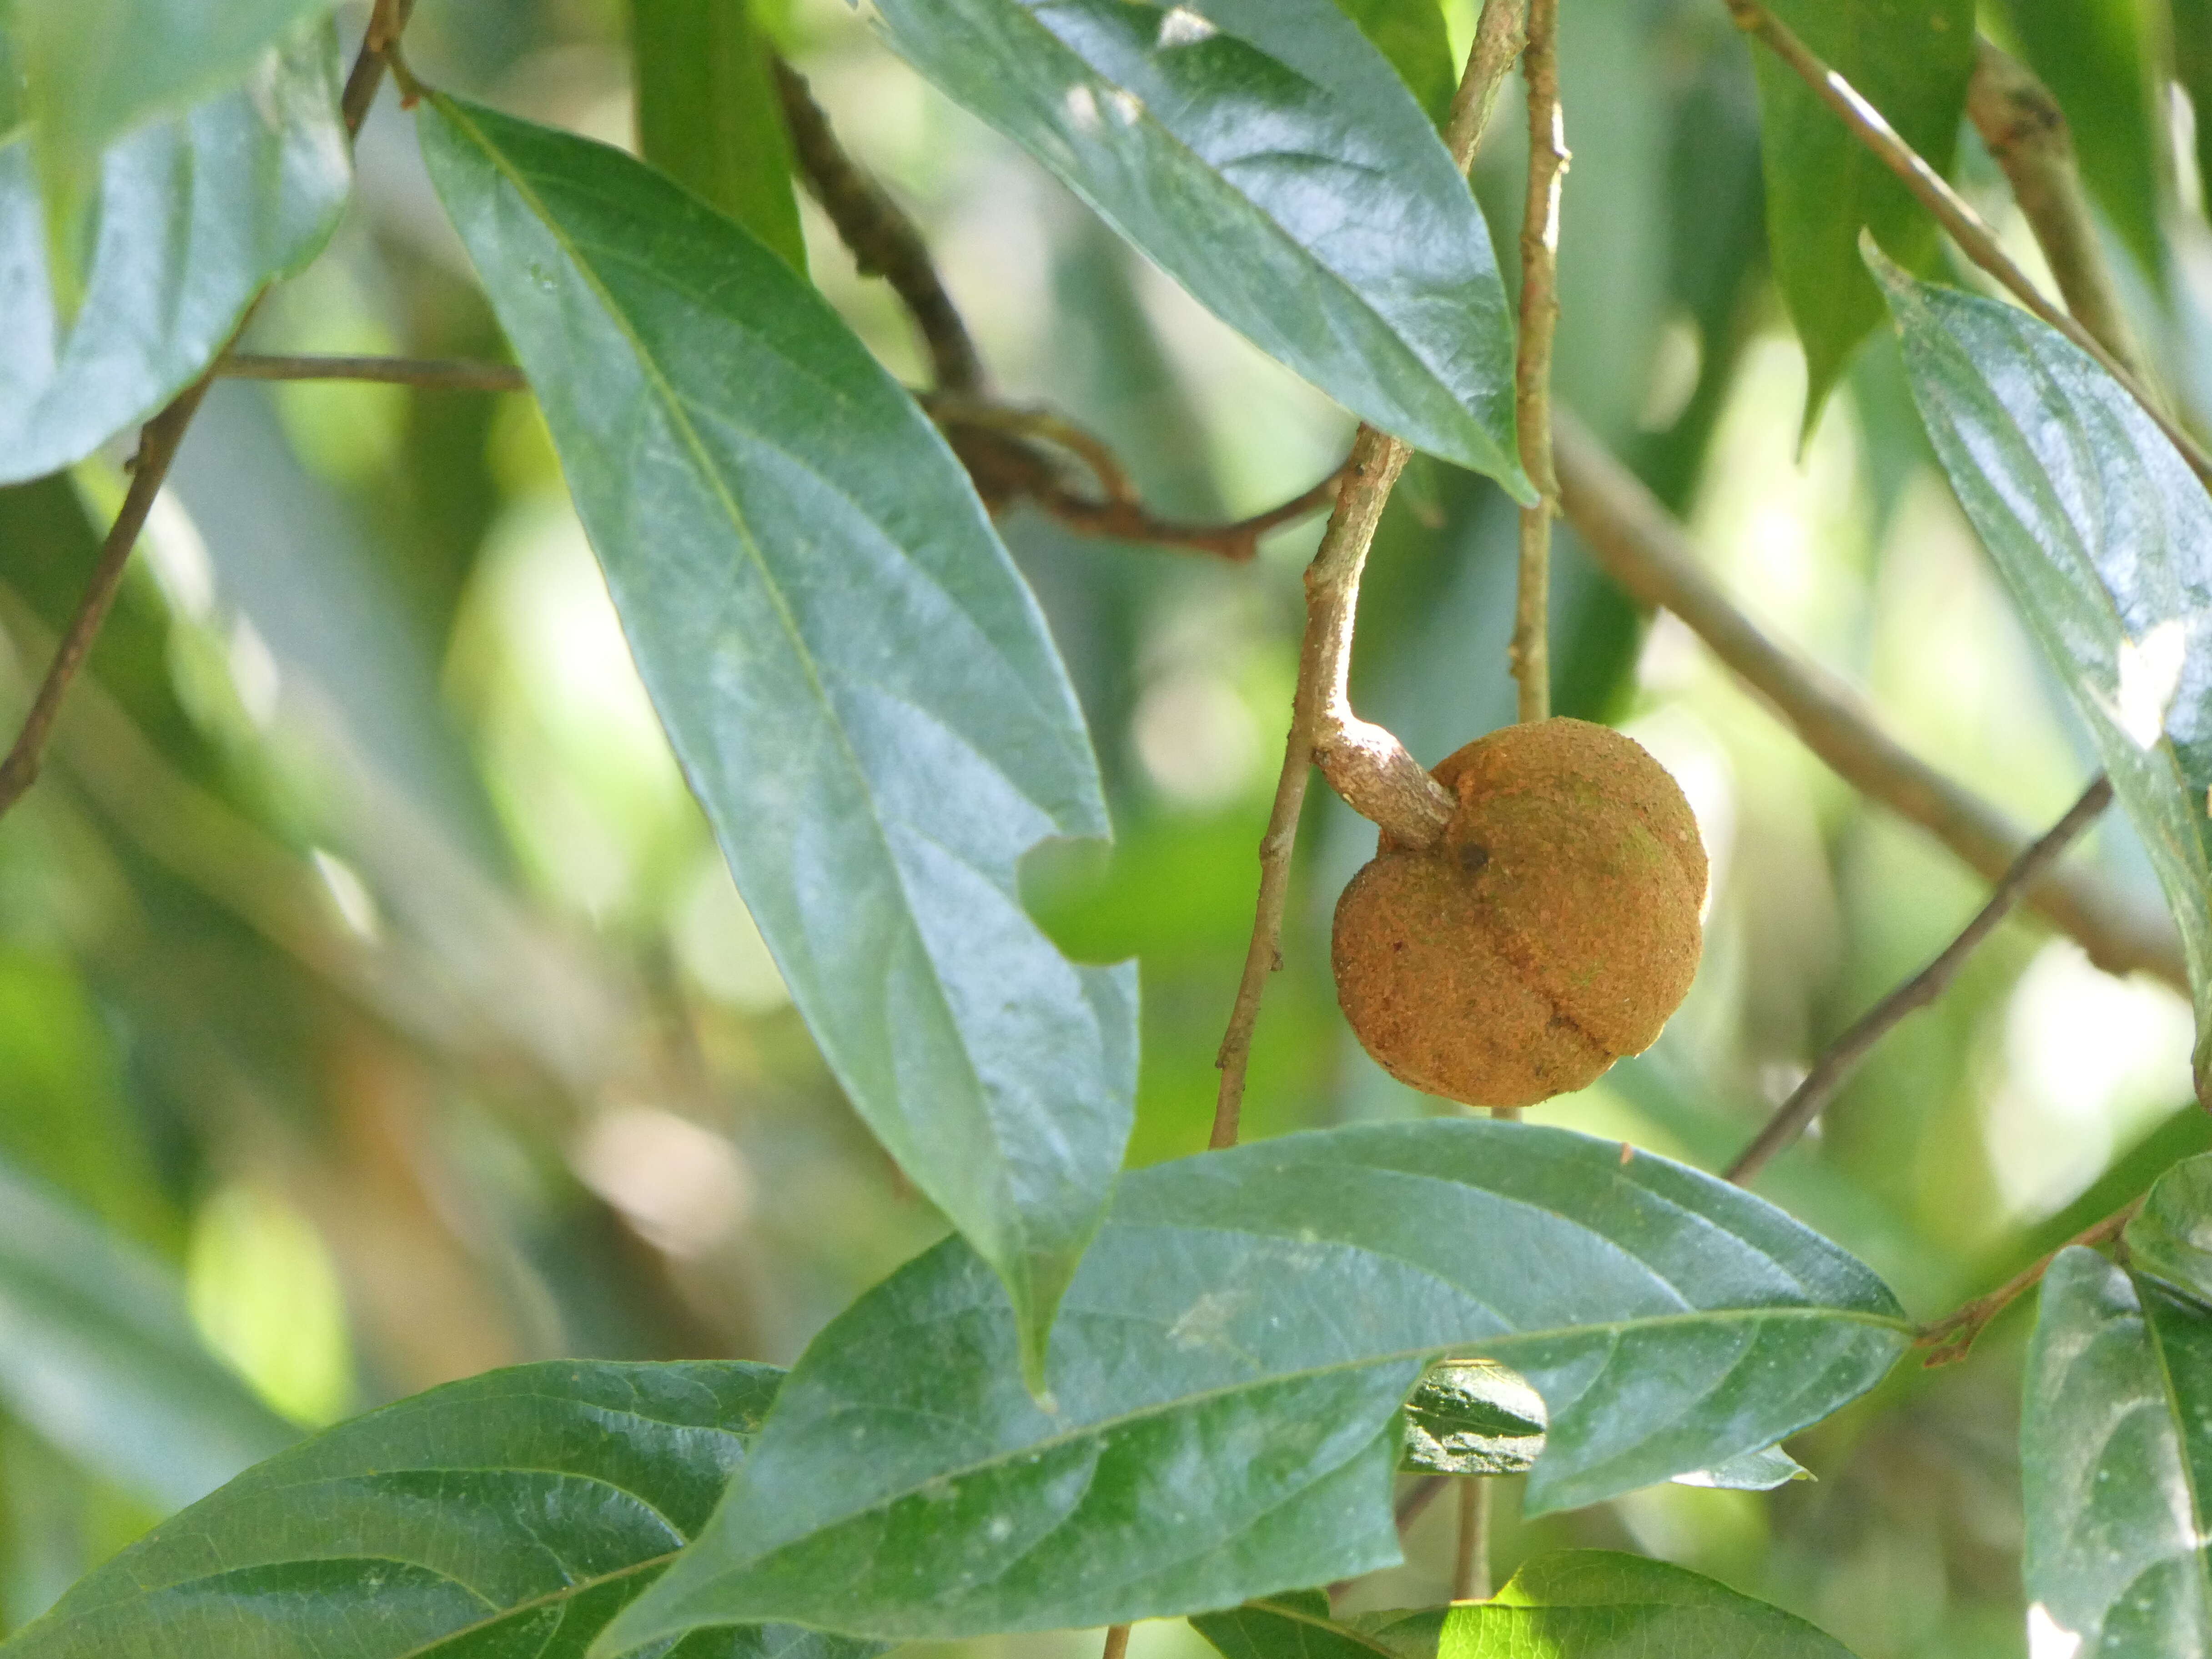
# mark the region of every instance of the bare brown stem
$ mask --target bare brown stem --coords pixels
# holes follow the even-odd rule
[[[2057,100],[2031,70],[1983,37],[1968,90],[1967,113],[1992,156],[2002,167],[2071,314],[2118,361],[2139,376],[2143,373],[2141,352],[2124,313],[2079,173],[2068,123]]]
[[[1556,63],[1557,0],[1528,0],[1527,43],[1521,62],[1527,90],[1529,149],[1523,221],[1519,240],[1522,273],[1516,380],[1516,421],[1522,466],[1538,493],[1537,502],[1521,510],[1516,615],[1509,651],[1509,665],[1517,686],[1517,720],[1534,722],[1549,717],[1548,594],[1552,523],[1558,497],[1550,422],[1551,362],[1558,314],[1557,263],[1561,189],[1569,164]]]
[[[1486,1601],[1492,1593],[1489,1559],[1489,1534],[1492,1493],[1491,1480],[1481,1477],[1462,1477],[1459,1480],[1459,1511],[1451,1594],[1452,1601]]]
[[[1910,1013],[1935,1001],[1955,978],[1976,948],[1992,933],[2039,877],[2111,803],[2113,791],[2108,779],[2100,774],[2059,821],[2016,859],[1979,911],[1938,956],[1872,1007],[1827,1049],[1751,1143],[1725,1171],[1725,1179],[1746,1185],[1778,1154],[1797,1139],[1826,1108],[1881,1040]]]
[[[804,77],[779,57],[773,65],[800,174],[865,275],[880,276],[890,284],[915,322],[933,364],[938,391],[970,396],[981,391],[985,375],[972,339],[937,273],[924,239],[910,217],[845,151]]]
[[[1348,803],[1409,847],[1434,844],[1456,804],[1388,731],[1359,719],[1349,707],[1348,675],[1358,589],[1367,554],[1389,495],[1411,453],[1404,444],[1363,423],[1354,438],[1333,515],[1305,577],[1308,614],[1285,754],[1260,853],[1261,874],[1254,926],[1230,1019],[1216,1061],[1221,1075],[1208,1146],[1218,1149],[1236,1144],[1252,1039],[1267,975],[1280,967],[1281,930],[1288,897],[1290,862],[1311,766],[1316,763]],[[1500,53],[1495,26],[1487,42],[1480,21],[1447,133],[1456,165],[1466,173],[1510,57]],[[1485,21],[1493,7],[1511,7],[1516,0],[1486,0]]]
[[[491,362],[339,356],[295,356],[232,352],[218,359],[212,371],[214,377],[280,381],[301,380],[315,381],[343,380],[403,385],[430,389],[528,392],[528,383],[520,368]]]
[[[1109,1627],[1105,1635],[1101,1659],[1125,1659],[1132,1626],[1127,1624],[1119,1624]]]
[[[2139,403],[2204,482],[2212,485],[2212,458],[2163,409],[2140,380],[2093,333],[2042,294],[2002,248],[1991,229],[1936,170],[1896,133],[1885,117],[1842,76],[1810,51],[1793,32],[1757,0],[1724,0],[1737,25],[1776,53],[1837,113],[1862,143],[1893,170],[1948,233],[1968,258],[1994,277],[2027,309],[2099,362]]]
[[[2001,881],[2029,840],[2007,815],[1905,750],[1881,727],[1848,685],[1769,638],[1705,574],[1682,527],[1622,464],[1563,410],[1555,413],[1555,436],[1564,512],[1601,566],[1633,597],[1674,613],[1728,667],[1765,698],[1804,744],[1853,787],[1925,830],[1986,879]],[[2187,979],[2177,938],[2165,914],[2130,901],[2087,871],[2049,870],[2029,888],[2027,903],[2081,945],[2095,965],[2112,974],[2148,971],[2186,993]]]
[[[2144,1197],[2138,1196],[2117,1212],[2082,1231],[1993,1291],[1965,1304],[1953,1314],[1919,1328],[1914,1345],[1928,1349],[1923,1365],[1932,1368],[1965,1359],[1977,1338],[1990,1322],[2015,1299],[2039,1283],[2057,1255],[2066,1248],[2098,1245],[2118,1237],[2143,1204]]]
[[[368,25],[341,96],[341,112],[349,135],[357,135],[374,100],[389,62],[390,52],[403,33],[414,8],[415,0],[376,0]]]

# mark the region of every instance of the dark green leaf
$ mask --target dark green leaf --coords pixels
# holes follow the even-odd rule
[[[2195,116],[2195,155],[2201,191],[2212,192],[2212,0],[2172,0],[2175,77],[2190,97]]]
[[[1808,433],[1852,352],[1881,317],[1881,299],[1858,254],[1859,233],[1869,228],[1884,250],[1909,266],[1923,265],[1936,250],[1936,227],[1888,168],[1873,155],[1796,75],[1771,52],[1756,47],[1770,240],[1777,281],[1807,355],[1808,382],[1803,427]],[[1974,0],[1772,0],[1771,10],[1889,119],[1902,137],[1940,172],[1949,171],[1974,57]]]
[[[1200,8],[1128,0],[887,0],[880,6],[891,44],[948,94],[1022,145],[1224,320],[1356,413],[1421,448],[1492,476],[1526,496],[1513,434],[1513,327],[1483,217],[1432,127],[1396,75],[1329,0],[1209,0]]]
[[[2024,1569],[2032,1628],[2054,1627],[2052,1650],[2119,1656],[2212,1653],[2212,1516],[2204,1495],[2212,1490],[2212,1313],[2081,1248],[2061,1252],[2043,1279],[2040,1310],[2027,1360],[2021,1439],[2027,1531]]]
[[[166,1266],[128,1245],[47,1191],[0,1164],[0,1405],[72,1455],[165,1510],[191,1502],[246,1466],[289,1443],[297,1435],[200,1342],[185,1310],[181,1288]]]
[[[631,0],[638,137],[643,157],[744,226],[803,275],[808,267],[792,179],[791,149],[770,70],[767,44],[757,27],[749,0]]]
[[[2142,837],[2179,927],[2197,1006],[2198,1095],[2212,1102],[2212,499],[2142,409],[2091,359],[2045,324],[2008,305],[1916,282],[1874,255],[1900,331],[1916,402],[1953,487],[2094,738],[2118,797]]]
[[[2212,1154],[2201,1154],[2181,1161],[2154,1182],[2143,1206],[2125,1229],[2124,1239],[2130,1270],[2158,1278],[2212,1306]]]
[[[290,35],[295,50],[309,33],[303,26],[331,10],[329,0],[14,0],[13,26],[24,65],[27,115],[38,130],[37,165],[51,225],[69,241],[103,189],[104,153],[113,142],[157,117],[171,117],[262,74],[267,51]],[[81,293],[74,269],[66,274],[70,294]]]
[[[1814,1625],[1687,1570],[1660,1561],[1607,1551],[1582,1549],[1540,1557],[1526,1564],[1490,1602],[1455,1604],[1444,1620],[1441,1646],[1456,1659],[1717,1659],[1721,1656],[1758,1656],[1758,1659],[1851,1659],[1847,1650]]]
[[[1327,1595],[1321,1591],[1293,1591],[1218,1613],[1192,1617],[1189,1623],[1227,1659],[1436,1659],[1449,1609],[1395,1610],[1340,1618],[1333,1616]]]
[[[914,1262],[832,1323],[802,1359],[714,1522],[671,1577],[609,1633],[608,1653],[715,1621],[786,1619],[860,1633],[913,1638],[1097,1624],[1204,1610],[1390,1564],[1400,1555],[1389,1503],[1400,1404],[1440,1352],[1493,1358],[1528,1380],[1547,1406],[1548,1440],[1526,1489],[1530,1513],[1578,1505],[1770,1445],[1877,1382],[1909,1338],[1894,1299],[1865,1267],[1753,1196],[1656,1156],[1620,1162],[1619,1144],[1529,1125],[1444,1121],[1342,1128],[1188,1158],[1128,1175],[1065,1301],[1052,1345],[1049,1404],[1034,1401],[1015,1379],[1015,1331],[986,1269],[956,1241]]]
[[[2166,265],[2162,219],[2166,108],[2162,85],[2154,97],[2154,58],[2162,55],[2152,40],[2166,27],[2159,9],[2143,0],[2005,0],[2001,9],[2015,29],[2021,57],[2056,97],[2065,114],[2084,183],[2152,283],[2162,281]],[[2178,56],[2188,50],[2184,39],[2189,20],[2185,0],[2172,18]]]
[[[9,1659],[150,1652],[186,1659],[344,1654],[350,1659],[398,1659],[432,1649],[450,1659],[577,1656],[614,1613],[650,1583],[705,1518],[774,1395],[781,1372],[752,1364],[551,1362],[495,1371],[432,1390],[335,1427],[263,1463],[163,1525],[82,1581],[46,1615],[0,1646]],[[675,1650],[681,1659],[865,1659],[868,1647],[799,1630],[757,1628],[701,1632]]]
[[[1675,1484],[1711,1488],[1750,1491],[1767,1491],[1795,1480],[1813,1479],[1811,1474],[1778,1446],[1741,1455],[1709,1469],[1692,1472],[1673,1477]]]
[[[431,174],[536,391],[648,690],[794,999],[854,1103],[902,1165],[1007,1282],[1034,1367],[1055,1305],[1100,1215],[1130,1129],[1135,1049],[1133,969],[1080,969],[1061,957],[1019,906],[1015,860],[1041,838],[1106,832],[1095,765],[1072,691],[1042,621],[960,467],[927,420],[811,288],[752,237],[620,151],[441,98],[424,102],[420,127]]]
[[[118,142],[101,161],[97,234],[83,277],[82,302],[65,325],[57,312],[49,280],[46,238],[28,135],[0,146],[0,484],[40,476],[80,459],[111,435],[150,414],[206,367],[262,285],[310,260],[334,227],[349,188],[350,166],[343,128],[337,117],[336,51],[326,30],[262,59],[245,86]]]
[[[1441,128],[1448,116],[1458,79],[1439,0],[1334,0],[1337,4],[1396,70],[1432,123]]]
[[[1469,1476],[1522,1474],[1533,1467],[1545,1443],[1545,1414],[1542,1399],[1522,1378],[1492,1361],[1449,1360],[1430,1370],[1405,1405],[1405,1440],[1401,1467],[1412,1471]]]

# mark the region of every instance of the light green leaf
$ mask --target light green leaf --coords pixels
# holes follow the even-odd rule
[[[164,1510],[193,1501],[248,1465],[291,1443],[297,1431],[262,1404],[243,1380],[210,1353],[191,1326],[180,1286],[166,1265],[125,1243],[55,1195],[0,1164],[0,1406],[70,1455]]]
[[[1390,67],[1329,0],[1215,0],[1169,6],[1142,0],[881,0],[889,42],[951,97],[1018,143],[1218,316],[1357,414],[1419,447],[1498,478],[1520,498],[1534,501],[1515,457],[1513,325],[1483,217],[1429,120]]]
[[[620,151],[439,97],[422,104],[419,125],[430,173],[538,396],[645,682],[793,998],[853,1102],[902,1166],[1007,1283],[1033,1371],[1054,1308],[1102,1212],[1130,1128],[1136,1039],[1134,969],[1081,969],[1061,957],[1020,907],[1015,860],[1039,839],[1106,832],[1097,770],[1073,696],[1041,617],[958,465],[927,420],[805,281],[743,230]]]
[[[803,276],[808,268],[792,177],[792,153],[771,70],[769,52],[749,0],[631,0],[638,137],[643,157],[750,231]]]
[[[2142,1208],[2125,1228],[2124,1241],[2130,1270],[2153,1276],[2212,1306],[2212,1154],[2199,1154],[2179,1162],[2153,1184]]]
[[[103,151],[155,118],[173,116],[258,76],[267,52],[289,38],[295,51],[310,35],[307,25],[331,11],[331,0],[13,0],[13,21],[26,81],[26,112],[38,131],[38,169],[47,208],[46,222],[69,244],[103,187]]]
[[[1917,404],[1954,489],[2094,737],[2118,795],[2142,837],[2179,928],[2197,1010],[2196,1077],[2198,1097],[2212,1104],[2212,499],[2143,410],[2088,356],[2042,322],[2009,306],[1913,280],[1872,254],[1890,296]]]
[[[1405,1406],[1403,1469],[1469,1477],[1521,1474],[1533,1468],[1546,1440],[1543,1399],[1522,1378],[1490,1360],[1445,1360],[1423,1378]]]
[[[1191,1617],[1189,1624],[1227,1659],[1435,1659],[1449,1609],[1391,1610],[1339,1618],[1333,1615],[1326,1592],[1291,1591],[1217,1613]]]
[[[83,276],[82,302],[65,323],[55,305],[29,134],[0,145],[0,484],[42,476],[82,459],[112,434],[147,417],[206,368],[264,283],[303,266],[319,250],[337,222],[350,186],[350,158],[338,111],[335,43],[325,30],[260,59],[242,87],[116,143],[100,164],[97,234]]]
[[[1529,1562],[1488,1602],[1455,1604],[1444,1620],[1438,1651],[1441,1659],[1699,1659],[1703,1656],[1758,1656],[1758,1659],[1851,1659],[1848,1650],[1815,1626],[1696,1573],[1663,1562],[1609,1551],[1580,1550],[1540,1557]]]
[[[1039,1404],[1014,1380],[1015,1330],[982,1265],[956,1241],[914,1262],[836,1320],[804,1356],[714,1522],[675,1569],[599,1645],[611,1654],[713,1622],[776,1618],[884,1638],[950,1637],[1190,1613],[1366,1571],[1400,1559],[1389,1501],[1400,1403],[1442,1352],[1490,1357],[1526,1378],[1546,1402],[1549,1437],[1526,1488],[1530,1513],[1580,1505],[1766,1446],[1873,1386],[1910,1340],[1894,1299],[1865,1267],[1753,1195],[1656,1156],[1620,1164],[1618,1144],[1531,1125],[1441,1121],[1343,1127],[1188,1158],[1128,1175],[1064,1303],[1051,1353],[1049,1404]]]
[[[444,1659],[574,1659],[613,1613],[653,1581],[705,1518],[773,1395],[781,1373],[743,1363],[634,1364],[562,1361],[501,1370],[429,1391],[335,1427],[263,1463],[171,1520],[81,1581],[46,1615],[0,1646],[7,1659],[70,1659],[90,1654],[160,1654],[167,1659],[303,1659],[342,1653],[349,1659],[403,1659],[434,1650]],[[671,1659],[866,1659],[872,1648],[799,1630],[702,1631],[675,1649]]]
[[[1771,248],[1777,282],[1805,350],[1809,380],[1802,426],[1808,434],[1853,352],[1881,317],[1881,296],[1858,256],[1858,239],[1864,228],[1891,256],[1912,267],[1925,264],[1936,249],[1936,226],[1898,179],[1776,54],[1754,46]],[[1886,117],[1905,139],[1940,173],[1950,168],[1974,58],[1974,0],[1771,0],[1771,9]]]
[[[1672,1477],[1675,1484],[1700,1487],[1748,1491],[1768,1491],[1794,1480],[1813,1479],[1812,1474],[1778,1445],[1739,1455],[1710,1469],[1691,1472]]]
[[[2045,1275],[2027,1367],[2021,1444],[2027,1532],[2024,1568],[2032,1625],[2054,1627],[2053,1648],[2114,1659],[2212,1653],[2212,1313],[2077,1246],[2061,1252]]]
[[[1437,0],[1334,0],[1336,3],[1396,70],[1432,123],[1441,128],[1448,117],[1458,80],[1442,8]]]

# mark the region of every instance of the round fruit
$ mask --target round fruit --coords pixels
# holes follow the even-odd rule
[[[1407,848],[1383,836],[1376,857],[1350,881],[1336,907],[1332,957],[1340,1004],[1369,1054],[1407,1084],[1470,1105],[1519,1107],[1587,1085],[1619,1058],[1649,1048],[1686,993],[1698,961],[1707,860],[1691,810],[1671,776],[1637,743],[1607,726],[1558,718],[1502,728],[1454,752],[1431,772],[1460,803],[1439,843],[1424,851]]]

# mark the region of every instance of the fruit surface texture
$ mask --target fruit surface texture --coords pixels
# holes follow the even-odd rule
[[[1673,777],[1635,741],[1602,725],[1557,718],[1502,728],[1450,754],[1431,771],[1459,803],[1439,842],[1418,851],[1382,837],[1376,857],[1349,882],[1336,907],[1332,959],[1340,1005],[1364,1047],[1385,1068],[1412,1086],[1474,1106],[1521,1107],[1589,1085],[1617,1059],[1648,1048],[1686,994],[1699,959],[1707,861],[1693,815]]]

